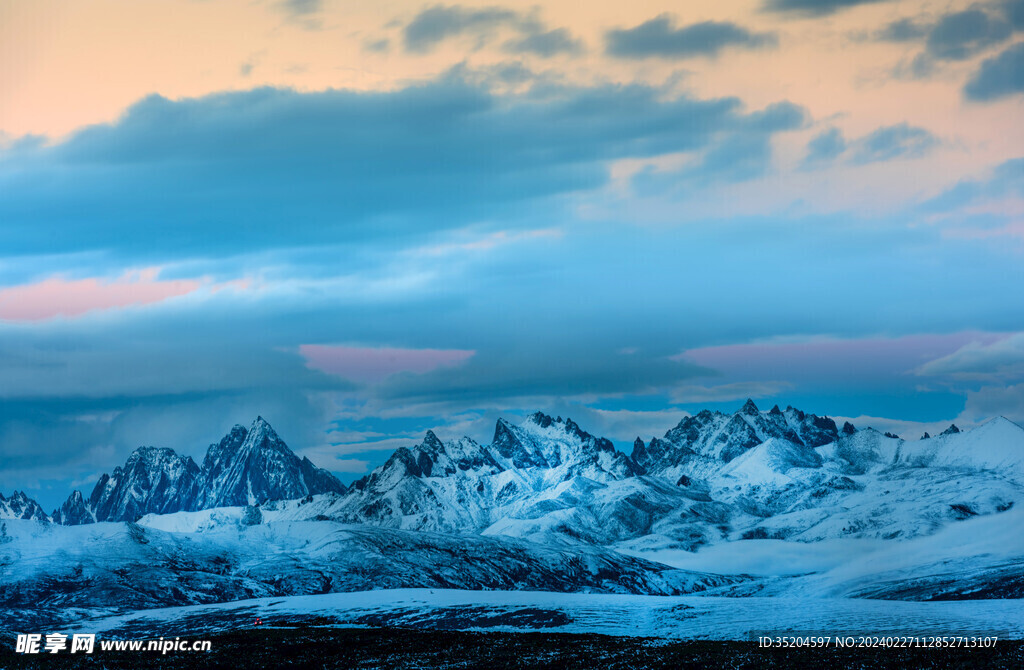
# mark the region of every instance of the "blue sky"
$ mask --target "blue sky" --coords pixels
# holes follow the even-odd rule
[[[278,429],[290,446],[348,481],[427,430],[488,441],[497,416],[515,417],[539,409],[568,417],[625,447],[639,434],[647,439],[701,408],[733,410],[749,396],[765,409],[788,404],[915,437],[954,422],[969,426],[997,414],[1024,421],[1024,140],[1020,2],[938,8],[930,4],[780,1],[753,8],[696,4],[691,17],[646,3],[626,11],[597,5],[577,16],[566,5],[402,5],[387,16],[340,3],[154,3],[146,15],[124,3],[100,2],[82,18],[78,60],[62,60],[59,29],[38,27],[69,6],[10,9],[0,19],[14,63],[0,111],[0,490],[25,489],[50,508],[74,487],[88,489],[139,445],[167,446],[198,457],[235,423],[247,424],[260,413]],[[203,20],[210,30],[177,26],[199,45],[209,40],[206,61],[191,51],[169,62],[153,55],[169,37],[157,21]],[[105,22],[124,21],[153,44],[107,43],[102,39]],[[83,87],[75,70],[113,60],[147,66],[110,69],[109,76]],[[213,40],[240,21],[253,29],[237,42]],[[42,90],[62,89],[82,104],[54,105]],[[57,30],[30,42],[22,30]]]

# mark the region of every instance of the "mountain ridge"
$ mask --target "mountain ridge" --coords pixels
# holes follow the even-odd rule
[[[100,514],[145,515],[99,526],[89,500],[76,490],[53,516],[71,525],[45,523],[18,494],[18,518],[0,522],[0,564],[11,568],[0,592],[6,606],[156,607],[252,597],[413,586],[666,594],[709,590],[728,597],[827,593],[886,599],[968,599],[1021,596],[1024,555],[1017,530],[1024,507],[1024,428],[1002,417],[973,428],[910,441],[869,428],[860,430],[789,407],[762,411],[751,401],[732,414],[705,411],[684,419],[648,444],[638,437],[629,456],[570,420],[537,412],[515,424],[499,418],[491,445],[465,437],[444,441],[430,429],[418,443],[402,447],[352,486],[308,494],[320,469],[295,455],[261,417],[248,429],[237,425],[209,449],[201,467],[168,449],[142,447],[97,484]],[[878,559],[866,574],[855,569],[859,555],[870,550]],[[62,561],[23,561],[23,556],[51,555],[60,546]],[[886,568],[892,557],[909,556],[905,568]],[[222,505],[194,511],[169,511],[176,506]]]
[[[444,442],[429,429],[420,443],[396,449],[386,461],[347,488],[328,472],[295,455],[261,416],[248,429],[238,424],[208,450],[201,466],[169,449],[140,447],[111,475],[102,475],[88,500],[77,490],[51,515],[55,522],[69,525],[111,520],[133,521],[141,516],[226,507],[278,505],[274,501],[322,499],[302,512],[345,522],[441,532],[556,537],[562,541],[598,543],[654,541],[668,546],[693,547],[742,536],[793,537],[862,533],[914,535],[929,532],[927,522],[902,523],[892,528],[871,516],[878,505],[853,495],[875,487],[877,478],[904,477],[906,489],[928,489],[927,481],[914,479],[923,466],[968,470],[968,478],[986,476],[979,472],[1002,468],[1024,482],[1024,450],[1015,447],[1024,429],[1007,419],[998,417],[968,432],[950,428],[939,435],[911,443],[869,428],[858,430],[847,422],[840,430],[834,420],[788,406],[763,412],[749,399],[733,414],[707,410],[683,418],[660,438],[636,439],[630,455],[618,450],[609,440],[591,435],[570,419],[534,412],[517,425],[498,418],[491,444],[482,445],[467,437]],[[989,499],[957,498],[944,508],[985,513],[1013,504],[1017,496],[1012,488],[988,481]],[[850,519],[846,525],[827,531],[829,515]],[[1006,445],[983,453],[988,433]],[[842,500],[860,500],[854,508],[835,507]],[[942,513],[920,510],[922,518],[941,518]]]
[[[161,514],[258,503],[273,499],[296,498],[322,493],[344,493],[347,489],[334,475],[295,455],[260,415],[248,429],[236,423],[218,443],[210,444],[201,467],[190,456],[177,454],[173,449],[158,447],[139,447],[130,454],[124,465],[99,478],[88,500],[77,489],[50,517],[56,524],[69,525],[106,521],[134,521],[147,514]]]

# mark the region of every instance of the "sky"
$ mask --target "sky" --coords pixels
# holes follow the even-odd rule
[[[568,417],[627,450],[637,435],[649,440],[703,407],[731,412],[750,397],[763,409],[788,405],[916,438],[954,423],[968,428],[996,415],[1024,418],[1024,1],[771,0],[605,3],[501,1],[455,4],[321,0],[7,0],[0,3],[0,492],[24,490],[52,510],[76,487],[86,492],[140,445],[166,446],[198,458],[231,427],[263,415],[296,451],[351,482],[433,428],[443,439],[467,435],[486,444],[499,415],[513,420],[535,410]]]

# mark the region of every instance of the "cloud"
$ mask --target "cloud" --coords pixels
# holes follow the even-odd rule
[[[915,373],[924,376],[948,377],[954,379],[993,382],[997,381],[1008,382],[1024,380],[1024,333],[1018,333],[994,340],[971,341],[950,354],[929,361],[918,368]]]
[[[813,17],[829,15],[848,8],[880,2],[884,2],[889,0],[765,0],[764,9],[768,11],[789,13]]]
[[[805,156],[801,164],[801,170],[810,170],[831,164],[845,153],[850,153],[849,161],[856,165],[899,159],[918,158],[924,156],[941,143],[937,138],[925,129],[903,123],[880,128],[848,143],[841,130],[833,127],[822,131],[816,135],[808,142]]]
[[[918,439],[926,432],[935,437],[947,428],[955,421],[960,428],[968,428],[975,422],[966,421],[961,417],[936,421],[909,421],[901,419],[864,415],[850,417],[846,416],[832,416],[839,426],[848,421],[859,429],[872,428],[880,432],[889,432],[897,435],[908,441]]]
[[[283,10],[295,16],[303,16],[319,12],[322,8],[322,0],[280,0],[277,5]]]
[[[528,33],[538,33],[542,28],[536,19],[512,10],[495,6],[479,8],[468,8],[458,5],[450,6],[436,5],[425,9],[413,18],[403,29],[404,44],[407,51],[418,53],[425,53],[430,51],[438,44],[446,39],[466,34],[483,36],[500,27],[508,27]]]
[[[964,60],[994,45],[1009,39],[1012,33],[1012,27],[1001,19],[993,17],[981,9],[970,9],[943,16],[928,33],[925,43],[927,53],[936,59],[949,60]]]
[[[565,414],[570,414],[587,432],[628,444],[638,436],[661,436],[689,414],[677,409],[649,411],[619,410],[603,410],[580,406],[566,409]]]
[[[758,382],[736,382],[712,386],[690,385],[681,385],[671,390],[670,394],[673,403],[681,404],[712,403],[740,400],[747,398],[757,398],[776,397],[793,387],[792,383],[781,381],[760,381]]]
[[[323,9],[323,0],[279,0],[273,6],[286,15],[289,21],[298,25],[307,30],[320,30],[323,26],[322,20],[315,16]]]
[[[874,35],[875,40],[900,43],[921,41],[925,48],[908,63],[901,64],[895,71],[897,76],[907,76],[918,79],[928,77],[937,71],[939,64],[944,61],[964,61],[1010,39],[1014,31],[1024,26],[1016,25],[1015,4],[1020,4],[1023,0],[1015,0],[1002,5],[976,6],[963,10],[942,15],[937,20],[904,18],[891,23]]]
[[[939,140],[930,132],[923,128],[912,126],[904,122],[899,124],[879,128],[858,140],[853,150],[851,161],[856,164],[864,164],[897,159],[910,159],[923,157],[940,144]]]
[[[629,393],[642,395],[659,393],[683,380],[708,371],[687,361],[671,361],[657,354],[610,355],[599,338],[574,338],[568,335],[549,337],[542,343],[523,342],[513,347],[480,351],[458,367],[441,368],[421,375],[393,375],[380,383],[378,393],[381,402],[422,403],[441,401],[464,411],[495,403],[508,407],[538,402],[540,398],[594,398]]]
[[[391,50],[391,41],[385,37],[383,38],[366,40],[363,44],[363,49],[372,53],[386,53]]]
[[[677,28],[673,17],[666,13],[630,29],[614,29],[606,33],[606,53],[620,58],[641,59],[654,57],[677,59],[705,56],[716,57],[723,49],[731,47],[750,49],[758,49],[777,46],[777,38],[771,33],[755,33],[731,22],[707,21]]]
[[[11,256],[94,252],[131,259],[132,264],[241,254],[266,249],[340,245],[346,248],[380,239],[390,251],[417,244],[437,232],[484,220],[515,227],[538,211],[555,217],[562,196],[600,188],[608,183],[610,161],[686,152],[705,153],[711,170],[716,155],[734,158],[748,146],[763,160],[766,140],[804,114],[800,107],[784,102],[750,113],[737,98],[702,100],[643,85],[558,86],[501,95],[455,71],[432,81],[386,92],[327,91],[308,93],[270,87],[174,101],[152,95],[131,106],[117,122],[88,127],[50,144],[30,143],[0,151],[0,221],[0,246]]]
[[[803,108],[787,103],[779,103],[751,115],[744,127],[710,147],[690,163],[680,169],[657,170],[648,166],[634,175],[631,180],[632,187],[641,195],[647,196],[671,193],[677,196],[687,196],[700,189],[719,183],[738,183],[762,177],[771,171],[773,158],[771,142],[775,134],[801,128],[807,121],[807,114]]]
[[[1007,0],[1003,3],[1001,8],[1007,18],[1016,30],[1024,30],[1024,0]]]
[[[919,334],[895,338],[870,338],[844,339],[824,337],[736,344],[692,349],[675,355],[672,359],[690,362],[705,368],[716,370],[726,377],[775,383],[781,379],[796,384],[818,382],[829,379],[845,384],[899,377],[927,362],[950,354],[971,342],[994,342],[999,335],[967,331],[948,335]]]
[[[320,345],[304,344],[299,346],[299,353],[305,358],[308,367],[356,381],[375,382],[397,373],[408,372],[420,374],[441,368],[460,365],[476,353],[470,350],[406,349],[387,347],[359,347],[335,345]]]
[[[912,20],[908,18],[903,18],[890,23],[886,27],[875,33],[875,39],[880,41],[895,42],[899,43],[904,42],[916,41],[927,36],[931,28],[929,24]]]
[[[196,279],[158,280],[160,268],[146,268],[138,271],[129,271],[114,279],[106,280],[98,278],[68,279],[57,275],[34,283],[0,288],[0,320],[17,321],[33,321],[61,317],[76,317],[93,311],[156,303],[175,297],[197,292],[202,288],[215,292],[226,287],[245,288],[245,282],[234,282],[218,284]]]
[[[561,28],[528,34],[520,38],[511,40],[505,43],[504,49],[510,53],[533,54],[545,58],[549,58],[561,54],[568,54],[572,55],[582,53],[584,49],[582,41],[573,37],[567,29]]]
[[[957,184],[922,204],[921,209],[928,213],[949,211],[964,207],[985,200],[997,200],[1009,197],[1024,197],[1024,157],[1008,160],[998,165],[982,178],[960,180]]]
[[[491,39],[499,29],[506,29],[518,33],[517,37],[508,40],[502,45],[505,52],[517,54],[530,54],[546,58],[562,54],[578,54],[583,52],[583,43],[564,28],[547,29],[536,16],[536,12],[524,13],[497,6],[469,8],[458,5],[450,6],[436,5],[425,9],[415,16],[403,29],[404,44],[407,51],[414,53],[428,53],[444,40],[466,35],[476,38],[478,45],[482,45]]]
[[[834,127],[822,131],[808,142],[806,155],[802,163],[802,168],[807,169],[831,162],[840,156],[847,149],[847,144],[840,129]]]
[[[996,56],[983,61],[978,69],[968,80],[963,89],[964,96],[971,101],[988,102],[1024,92],[1024,41],[1009,47]]]
[[[1024,426],[1024,383],[1012,385],[985,386],[977,390],[968,391],[964,409],[960,416],[957,420],[966,423],[979,423],[996,416],[1003,416]]]

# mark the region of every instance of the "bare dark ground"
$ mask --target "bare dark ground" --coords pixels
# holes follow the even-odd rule
[[[212,635],[212,652],[172,652],[163,657],[157,652],[100,652],[98,641],[93,655],[67,654],[15,655],[12,643],[7,640],[0,651],[0,666],[3,670],[91,668],[109,670],[145,668],[178,669],[226,669],[257,670],[275,668],[330,669],[339,668],[575,668],[627,669],[642,668],[823,668],[829,670],[890,668],[909,670],[917,668],[1024,668],[1024,641],[1001,641],[992,649],[759,649],[754,642],[676,641],[571,634],[434,631],[386,628],[308,628],[252,629]]]

